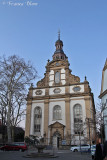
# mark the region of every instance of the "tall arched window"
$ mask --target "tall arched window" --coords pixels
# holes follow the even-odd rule
[[[53,111],[53,119],[56,120],[60,120],[62,116],[61,115],[61,107],[59,105],[55,105],[57,106],[54,106]]]
[[[36,107],[34,110],[34,133],[41,132],[41,125],[42,115],[42,111],[40,107]]]
[[[60,83],[60,72],[57,71],[55,74],[55,83]]]
[[[82,108],[80,104],[76,104],[74,107],[74,133],[77,134],[81,134],[79,133],[83,134],[83,126],[82,113]]]

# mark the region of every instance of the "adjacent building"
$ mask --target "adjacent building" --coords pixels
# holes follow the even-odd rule
[[[104,66],[104,67],[102,71],[102,79],[101,86],[101,90],[99,98],[101,99],[102,110],[104,123],[105,138],[106,141],[107,139],[107,58]]]
[[[46,72],[43,79],[42,79],[37,83],[37,87],[31,86],[29,89],[27,100],[26,124],[25,131],[25,136],[29,136],[32,135],[40,137],[44,137],[48,142],[46,143],[57,146],[59,145],[59,141],[66,144],[75,144],[82,143],[86,143],[95,139],[95,107],[94,103],[93,94],[90,87],[86,77],[85,76],[84,82],[80,82],[80,78],[72,73],[71,69],[69,68],[70,64],[66,55],[63,50],[63,43],[60,39],[60,34],[55,44],[56,49],[52,57],[53,57],[52,61],[48,60],[46,67]]]

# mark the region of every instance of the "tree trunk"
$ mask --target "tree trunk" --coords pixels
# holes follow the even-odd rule
[[[8,94],[8,106],[7,119],[7,131],[8,139],[8,143],[11,143],[12,140],[11,135],[11,123],[10,119],[11,113],[11,96],[9,92]]]
[[[11,130],[10,117],[10,111],[8,111],[7,116],[7,131],[8,139],[8,143],[11,143]],[[8,110],[9,110],[9,109],[8,108]]]
[[[14,142],[15,129],[14,125],[13,127],[12,125],[12,142]]]

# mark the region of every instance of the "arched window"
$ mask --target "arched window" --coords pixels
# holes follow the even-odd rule
[[[59,56],[56,56],[56,59],[59,59]]]
[[[57,106],[54,106],[53,111],[53,119],[56,120],[60,120],[61,118],[61,107],[59,105],[55,105]]]
[[[34,133],[41,132],[41,123],[42,115],[42,111],[40,107],[36,107],[34,110]]]
[[[60,83],[60,72],[57,71],[55,74],[55,83]]]
[[[61,56],[61,59],[63,59],[63,56]]]
[[[83,134],[83,126],[82,113],[82,108],[80,104],[76,104],[74,107],[74,133],[77,134],[81,134],[79,133]]]

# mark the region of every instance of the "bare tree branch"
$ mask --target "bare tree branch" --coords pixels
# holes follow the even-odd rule
[[[23,58],[19,58],[18,56],[14,55],[7,58],[4,56],[0,58],[0,115],[4,122],[7,126],[8,132],[7,130],[8,136],[8,141],[12,140],[11,139],[11,133],[10,127],[13,126],[17,126],[17,125],[21,120],[25,111],[25,99],[27,95],[27,88],[31,83],[37,76],[37,72],[30,62],[28,62],[26,63]]]

